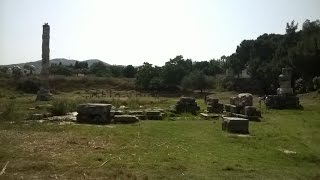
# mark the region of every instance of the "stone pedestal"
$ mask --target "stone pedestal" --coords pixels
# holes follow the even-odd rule
[[[110,123],[111,121],[111,113],[110,113],[112,105],[110,104],[91,103],[88,103],[84,104],[80,104],[77,108],[77,113],[78,113],[77,117],[77,121],[83,123],[103,124]]]
[[[40,88],[40,89],[37,93],[36,101],[47,101],[52,100],[53,97],[49,90],[44,88]]]
[[[280,87],[277,90],[277,95],[267,95],[265,103],[267,108],[272,109],[281,109],[296,108],[300,108],[299,98],[294,94],[293,89],[291,86],[291,81],[292,69],[290,68],[283,68],[282,70],[282,74],[279,75],[279,83]]]
[[[222,130],[232,133],[248,134],[249,132],[249,121],[248,119],[233,117],[222,117]]]

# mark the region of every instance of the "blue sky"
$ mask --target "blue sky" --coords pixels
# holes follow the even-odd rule
[[[315,20],[320,18],[320,0],[314,0],[19,0],[18,0],[0,0],[0,64],[22,63],[41,59],[41,39],[43,23],[48,22],[51,27],[50,51],[50,58],[68,58],[81,60],[92,59],[100,59],[110,64],[129,65],[140,65],[145,61],[158,65],[162,65],[171,58],[177,55],[182,55],[187,58],[197,61],[209,60],[233,53],[241,41],[245,39],[254,39],[264,33],[277,33],[284,34],[286,23],[294,20],[299,23],[299,28],[306,19]]]

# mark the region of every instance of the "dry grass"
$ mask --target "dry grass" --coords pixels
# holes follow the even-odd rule
[[[319,95],[314,93],[301,96],[301,101],[304,106],[304,110],[286,110],[280,111],[263,109],[263,117],[262,122],[250,122],[250,137],[245,137],[231,135],[222,131],[220,121],[205,121],[196,116],[187,115],[161,121],[144,121],[131,125],[111,125],[107,126],[78,124],[60,124],[56,122],[47,122],[25,121],[23,116],[13,120],[0,122],[0,170],[8,162],[5,172],[0,179],[140,179],[316,179],[320,177],[320,137],[319,132],[320,128]],[[132,105],[127,105],[134,107],[136,102],[149,106],[167,107],[173,104],[176,98],[161,98],[157,100],[151,97],[143,97],[136,101],[132,101]],[[20,113],[25,114],[41,111],[37,110],[30,111],[26,109],[42,103],[34,102],[35,95],[24,95],[15,99]],[[71,92],[69,93],[61,93],[58,98],[67,99],[71,101],[81,99],[81,94]],[[232,92],[215,93],[225,104]],[[198,104],[203,108],[205,107],[202,99],[197,99]],[[116,101],[122,102],[129,101],[124,96]],[[105,97],[95,99],[91,101],[109,100]],[[285,154],[284,150],[296,152],[296,154]],[[7,101],[9,98],[1,98],[2,102]]]

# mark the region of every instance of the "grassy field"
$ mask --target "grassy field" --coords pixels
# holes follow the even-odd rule
[[[0,179],[320,179],[320,95],[315,93],[301,95],[300,100],[304,110],[268,110],[262,108],[262,122],[250,122],[250,136],[237,136],[222,131],[220,120],[209,121],[200,119],[200,116],[184,115],[173,118],[167,118],[162,121],[141,121],[137,124],[127,125],[104,125],[62,124],[58,122],[47,122],[25,121],[26,117],[32,113],[46,110],[28,110],[28,108],[44,103],[34,102],[36,96],[28,94],[19,94],[2,91],[0,111],[10,108],[13,113],[6,119],[2,119],[0,123],[0,172],[7,163],[4,174],[0,175]],[[78,102],[87,101],[106,101],[121,104],[125,102],[130,106],[160,107],[164,108],[174,104],[177,98],[164,98],[156,99],[148,97],[141,98],[103,99],[85,100],[76,92],[58,94],[55,98]],[[234,92],[222,92],[214,94],[225,103]],[[202,99],[196,99],[203,110],[205,107]]]

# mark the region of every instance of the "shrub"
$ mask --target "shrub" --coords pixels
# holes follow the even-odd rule
[[[16,117],[19,115],[15,112],[17,112],[17,109],[16,102],[11,100],[12,101],[7,101],[9,102],[4,103],[4,110],[2,114],[0,114],[0,118],[1,120],[5,120],[10,121],[16,119]]]
[[[39,92],[40,86],[41,84],[39,79],[27,79],[23,80],[19,82],[18,83],[17,90],[18,90],[22,91],[26,93],[31,93],[36,94],[38,90]]]
[[[54,100],[52,104],[52,108],[50,110],[52,114],[52,115],[57,116],[65,115],[69,112],[77,110],[76,109],[77,104],[76,101],[72,101],[64,99],[56,99],[58,100]]]

